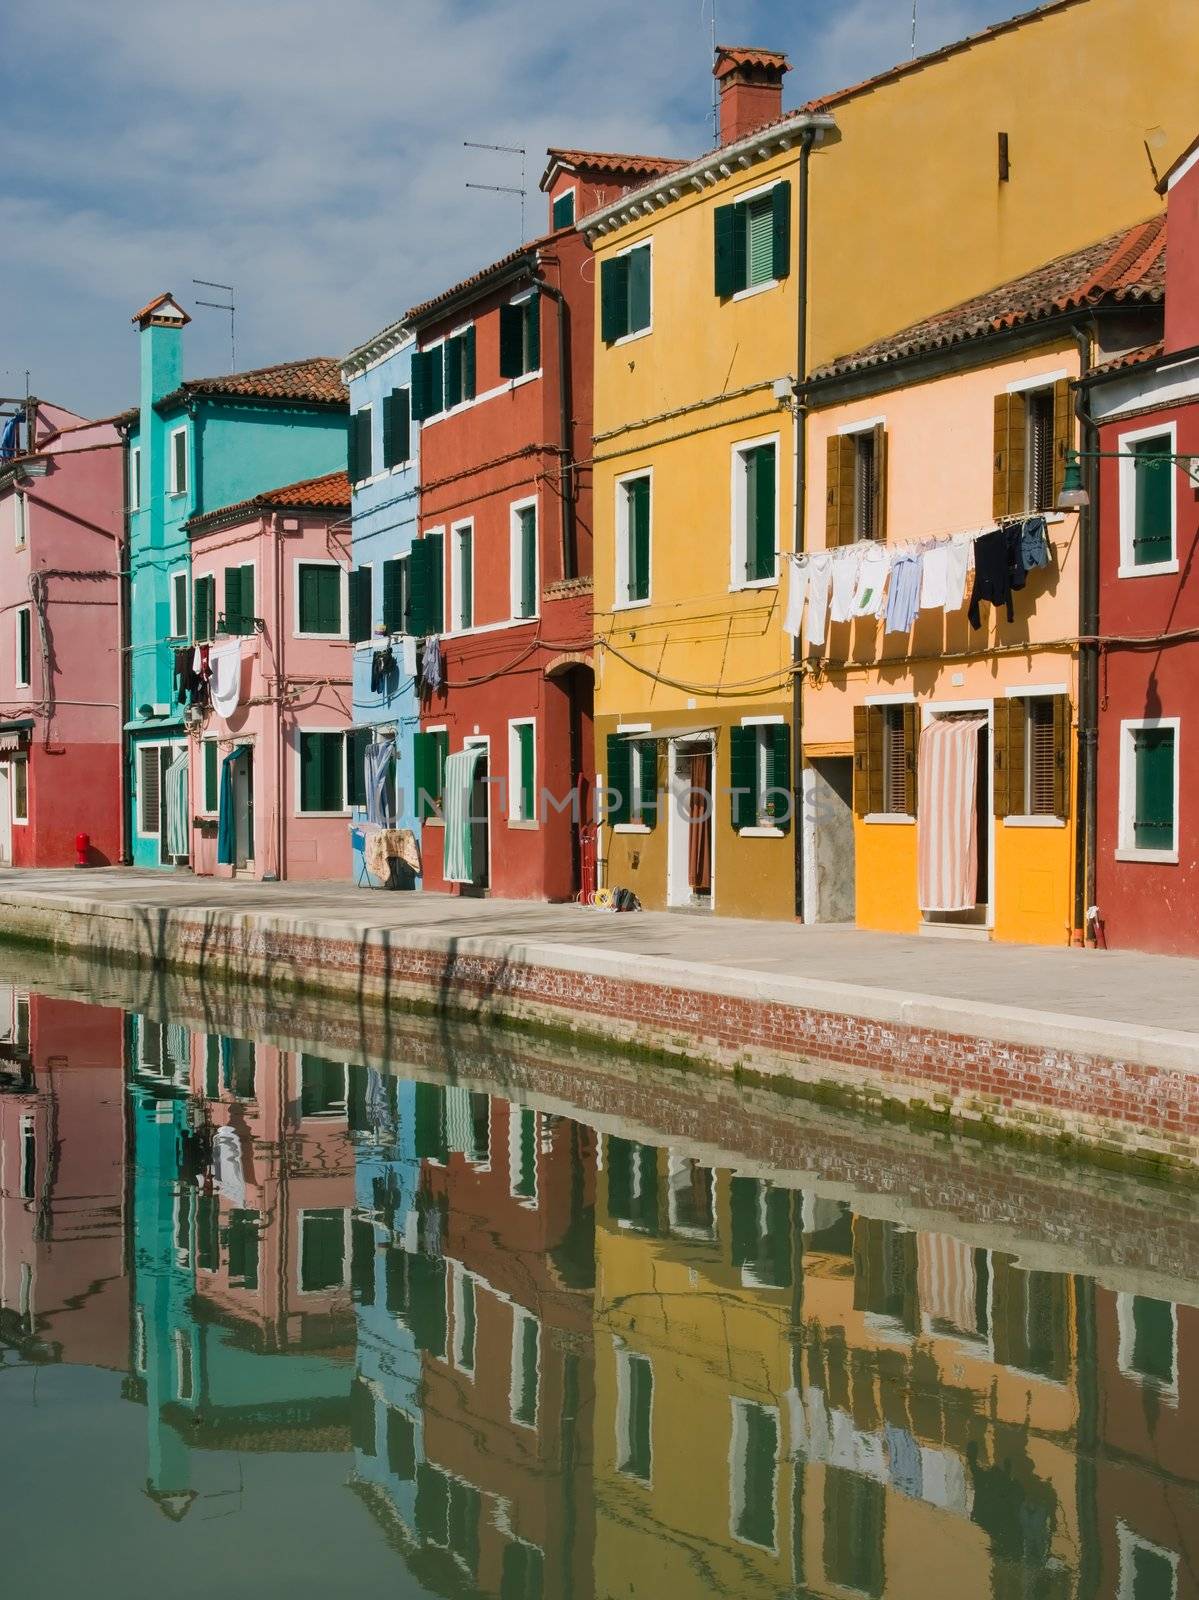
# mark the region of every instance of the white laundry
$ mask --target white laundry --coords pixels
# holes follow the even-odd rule
[[[418,639],[413,635],[404,635],[401,639],[401,663],[403,675],[415,677],[418,669]]]
[[[959,610],[964,603],[968,573],[972,564],[973,542],[970,538],[953,538],[946,546],[946,589],[944,607],[947,612]]]
[[[828,552],[817,552],[807,557],[807,642],[810,647],[819,648],[824,646],[826,638],[829,604],[830,587],[834,565],[833,556]]]
[[[788,598],[783,620],[783,631],[794,640],[801,634],[803,606],[807,588],[808,566],[804,558],[789,554],[786,558],[788,575]]]
[[[884,545],[871,544],[864,547],[860,562],[857,584],[852,603],[852,613],[855,617],[868,616],[881,617],[884,612],[884,600],[891,563],[891,553]]]
[[[227,720],[236,712],[240,700],[242,639],[237,637],[213,647],[210,653],[211,682],[210,689],[211,699],[214,710]]]
[[[839,549],[832,558],[831,585],[832,598],[831,607],[831,619],[834,624],[848,622],[853,614],[853,605],[862,557],[862,549],[859,544]]]
[[[920,595],[920,610],[944,608],[946,603],[948,568],[948,544],[939,543],[924,551]]]
[[[242,1161],[241,1142],[235,1130],[227,1124],[218,1128],[214,1134],[212,1167],[215,1188],[236,1208],[243,1208],[245,1203],[245,1182]]]

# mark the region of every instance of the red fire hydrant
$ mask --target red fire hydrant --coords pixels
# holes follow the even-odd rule
[[[90,835],[81,831],[76,836],[75,841],[76,857],[76,867],[88,867],[90,863]]]

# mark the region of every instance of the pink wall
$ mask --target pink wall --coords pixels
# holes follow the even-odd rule
[[[1191,168],[1174,181],[1168,195],[1168,227],[1166,281],[1165,334],[1167,351],[1177,351],[1199,346],[1199,159]]]
[[[340,879],[349,871],[349,810],[338,816],[306,816],[299,814],[299,730],[347,730],[351,725],[351,651],[346,639],[297,638],[297,562],[332,561],[349,570],[348,516],[336,530],[328,514],[257,513],[237,523],[200,534],[193,539],[193,581],[210,573],[216,578],[217,611],[222,611],[225,566],[255,564],[255,603],[266,629],[242,639],[242,698],[238,709],[228,721],[209,711],[201,735],[221,740],[221,759],[235,743],[254,745],[254,877],[270,874],[302,879]],[[194,865],[201,874],[231,875],[232,869],[216,865],[216,814],[202,828],[193,828]],[[203,753],[201,739],[191,739],[191,795],[193,816],[199,815],[203,801]],[[275,698],[280,677],[286,682],[286,701],[281,712]],[[281,804],[284,841],[280,872],[279,825]],[[347,620],[343,593],[343,634]]]

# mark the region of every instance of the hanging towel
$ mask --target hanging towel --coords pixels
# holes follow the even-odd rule
[[[485,751],[477,745],[452,754],[446,759],[444,775],[444,855],[443,876],[447,882],[470,883],[473,879],[472,796],[477,768]]]
[[[958,611],[964,603],[968,574],[973,560],[973,540],[963,538],[950,540],[946,546],[946,587],[944,607],[947,612]]]
[[[233,764],[241,757],[250,755],[252,747],[248,745],[241,745],[232,750],[222,761],[219,780],[217,858],[218,865],[236,865],[236,836],[233,799]]]
[[[862,546],[855,545],[841,548],[832,556],[831,571],[831,619],[834,624],[848,622],[852,614],[862,556]]]
[[[395,756],[394,743],[390,740],[380,740],[365,746],[365,780],[367,821],[377,826],[385,828],[391,820],[388,803],[388,779]]]
[[[904,552],[896,557],[891,567],[886,610],[886,632],[909,633],[920,611],[923,558],[919,553]]]
[[[986,718],[933,719],[924,727],[919,740],[918,767],[920,790],[917,830],[919,905],[924,912],[955,912],[972,910],[977,902],[977,846],[978,734]]]
[[[979,1313],[974,1250],[972,1246],[947,1234],[921,1232],[917,1237],[917,1282],[921,1309],[928,1316],[947,1324],[960,1333],[974,1336],[979,1334]]]
[[[165,776],[167,839],[167,853],[174,858],[186,858],[190,853],[190,829],[188,811],[188,775],[190,760],[188,750],[185,746],[176,755],[167,769]]]
[[[237,1133],[230,1125],[226,1124],[216,1130],[213,1142],[213,1173],[214,1187],[236,1210],[244,1207],[246,1194],[241,1143]]]
[[[871,542],[863,547],[859,565],[857,583],[852,604],[852,615],[856,617],[867,616],[879,617],[883,615],[888,576],[891,564],[891,552],[884,546]]]
[[[948,546],[944,543],[939,543],[923,552],[919,605],[921,610],[943,608],[946,604],[947,582]]]
[[[807,644],[810,649],[821,649],[826,642],[830,592],[834,562],[830,552],[818,552],[808,556],[807,597]]]
[[[425,641],[421,658],[421,676],[424,690],[430,693],[438,692],[442,685],[442,665],[440,641],[437,636],[430,636]]]
[[[789,554],[786,558],[788,577],[788,598],[782,626],[785,633],[793,639],[799,638],[802,628],[802,616],[808,578],[809,568],[806,558]]]
[[[400,640],[401,662],[402,671],[405,676],[414,678],[417,674],[418,668],[418,639],[413,635],[404,635]]]
[[[242,639],[237,637],[213,647],[210,652],[211,683],[210,687],[212,706],[226,721],[237,711],[240,700],[241,686],[241,661]]]

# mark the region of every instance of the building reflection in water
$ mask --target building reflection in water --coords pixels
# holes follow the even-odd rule
[[[1194,1596],[1199,1537],[1199,1314],[1192,1305],[1110,1291],[1088,1277],[1032,1269],[981,1242],[969,1217],[955,1231],[915,1232],[869,1205],[701,1164],[691,1157],[469,1089],[407,1081],[365,1068],[95,1008],[0,990],[0,1343],[5,1361],[64,1361],[125,1370],[124,1399],[146,1409],[146,1491],[170,1520],[235,1499],[230,1454],[314,1452],[345,1457],[345,1488],[367,1507],[375,1533],[431,1594],[565,1597],[994,1596],[998,1600],[1182,1600]]]

